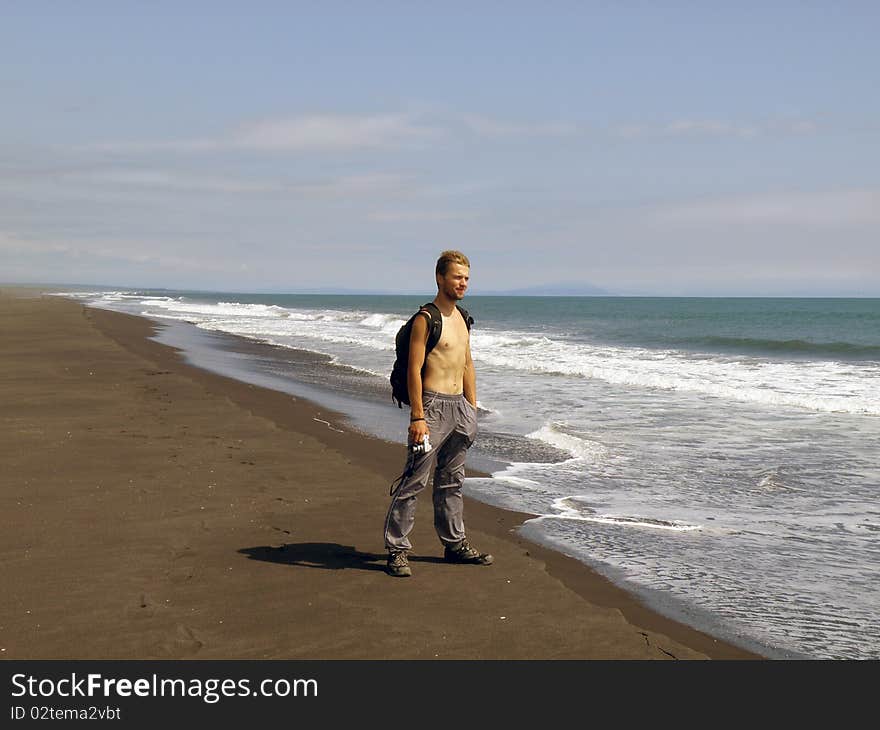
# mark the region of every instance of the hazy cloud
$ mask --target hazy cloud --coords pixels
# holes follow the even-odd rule
[[[89,145],[89,149],[113,152],[143,152],[164,151],[206,152],[236,149],[282,152],[332,151],[391,147],[431,138],[440,133],[438,129],[418,122],[408,114],[352,115],[315,114],[246,123],[224,136],[163,141],[150,141],[112,142]]]
[[[819,131],[819,123],[804,119],[776,120],[746,123],[715,119],[692,119],[684,118],[661,124],[637,123],[620,124],[614,127],[611,132],[616,136],[628,139],[659,137],[663,138],[676,137],[706,137],[751,139],[759,136],[772,134],[793,135],[811,134]]]
[[[68,244],[37,241],[30,239],[26,239],[13,233],[0,231],[0,250],[9,253],[64,253],[70,251],[71,248]]]
[[[177,252],[188,249],[187,242],[164,240],[160,248],[154,241],[113,238],[110,242],[99,239],[79,240],[59,240],[31,237],[25,238],[13,233],[0,231],[0,251],[27,256],[40,256],[51,255],[53,268],[63,270],[65,261],[77,262],[81,260],[98,262],[103,261],[121,262],[176,271],[184,270],[198,273],[204,271],[226,273],[240,269],[239,264],[225,262],[216,258],[201,256],[182,256]]]
[[[214,177],[194,175],[172,171],[149,169],[139,170],[108,170],[71,174],[64,176],[78,181],[111,186],[126,186],[174,191],[194,191],[236,193],[262,193],[279,189],[278,185],[273,183],[239,180],[225,176]]]
[[[247,122],[223,135],[173,140],[135,141],[114,141],[88,145],[80,150],[136,154],[162,152],[204,153],[243,150],[285,153],[336,152],[400,147],[441,138],[453,138],[463,130],[486,139],[571,137],[587,134],[587,126],[566,120],[526,122],[504,119],[468,112],[447,112],[427,110],[416,113],[392,113],[368,115],[312,114]],[[682,137],[703,137],[751,139],[763,135],[801,135],[816,133],[820,126],[814,121],[806,119],[773,120],[761,122],[739,122],[717,119],[683,118],[663,123],[625,123],[611,127],[604,133],[626,139]]]
[[[244,126],[231,138],[234,145],[246,148],[283,151],[338,150],[392,146],[405,142],[425,139],[435,135],[438,131],[431,127],[419,124],[407,115],[397,114],[370,116],[316,115],[277,120],[269,120]]]
[[[661,207],[655,211],[657,219],[661,222],[677,224],[704,224],[718,226],[733,224],[765,224],[821,226],[880,225],[880,190],[867,190],[768,194],[718,199]]]
[[[388,173],[376,173],[359,175],[345,176],[333,179],[299,183],[290,185],[288,189],[303,194],[321,196],[347,196],[352,195],[361,196],[394,192],[399,194],[411,190],[414,183],[411,177]]]
[[[391,210],[387,211],[375,211],[368,214],[368,219],[379,222],[388,222],[392,223],[409,222],[433,222],[454,221],[471,220],[477,217],[475,213],[470,213],[447,211],[398,211]]]
[[[567,122],[549,122],[521,123],[506,121],[475,114],[466,113],[458,115],[459,120],[472,132],[485,137],[538,136],[565,136],[578,133],[577,125]]]
[[[364,196],[393,193],[397,195],[406,195],[414,190],[415,180],[410,176],[381,172],[323,178],[286,179],[278,174],[264,178],[246,179],[232,175],[204,174],[175,169],[98,166],[32,170],[25,172],[0,170],[0,190],[20,191],[37,186],[40,191],[50,191],[54,195],[62,194],[64,198],[85,199],[119,200],[147,194],[180,193],[237,194],[260,196],[272,194],[292,194],[311,197]]]
[[[139,141],[115,141],[87,145],[85,149],[117,153],[184,152],[196,153],[229,150],[246,150],[295,153],[390,148],[424,141],[453,134],[456,126],[463,126],[469,131],[482,137],[497,138],[520,136],[538,137],[543,136],[559,137],[579,133],[578,125],[561,121],[521,123],[469,113],[451,114],[433,114],[388,113],[372,115],[313,114],[244,123],[227,134],[215,137],[203,137],[175,140]]]

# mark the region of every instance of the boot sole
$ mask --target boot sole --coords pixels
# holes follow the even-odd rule
[[[411,570],[399,571],[392,571],[386,569],[386,573],[392,577],[411,577],[412,573]]]

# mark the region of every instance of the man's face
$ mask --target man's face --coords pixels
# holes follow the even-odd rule
[[[469,267],[462,264],[454,263],[448,265],[447,269],[445,274],[437,276],[438,285],[442,293],[449,298],[456,301],[463,299],[468,286],[469,276]]]

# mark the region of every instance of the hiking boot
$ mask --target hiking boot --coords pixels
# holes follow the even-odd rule
[[[467,564],[486,565],[492,564],[494,560],[493,556],[489,554],[483,554],[470,546],[467,540],[464,540],[455,547],[446,546],[444,552],[444,560],[451,563]]]
[[[408,563],[406,550],[398,550],[396,551],[390,551],[387,562],[386,572],[390,575],[396,577],[408,577],[413,575]]]

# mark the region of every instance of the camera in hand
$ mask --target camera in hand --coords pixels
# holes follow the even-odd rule
[[[410,453],[413,456],[429,453],[432,449],[427,433],[421,443],[413,443],[409,445]]]

